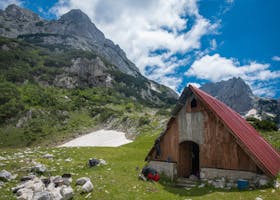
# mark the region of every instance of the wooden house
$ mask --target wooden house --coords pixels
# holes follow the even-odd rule
[[[194,86],[186,87],[181,95],[164,132],[158,138],[146,158],[150,165],[171,178],[184,177],[188,177],[193,174],[201,178],[210,179],[220,177],[224,177],[235,180],[241,178],[252,179],[261,174],[269,178],[275,177],[280,172],[280,154],[244,119],[237,113],[220,101]]]

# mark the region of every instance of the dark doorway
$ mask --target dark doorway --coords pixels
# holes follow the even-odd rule
[[[191,146],[192,150],[192,167],[191,174],[195,175],[195,176],[199,177],[199,173],[200,175],[199,170],[199,145],[193,142],[191,144],[192,148]]]
[[[191,141],[187,141],[180,143],[179,149],[179,153],[178,172],[178,176],[181,177],[188,177],[192,174],[197,176],[198,178],[199,176],[199,145]]]

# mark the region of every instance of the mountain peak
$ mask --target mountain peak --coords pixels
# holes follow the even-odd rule
[[[228,80],[215,83],[207,83],[200,88],[218,99],[222,101],[235,110],[240,113],[244,113],[248,111],[252,106],[252,99],[254,98],[253,95],[251,88],[247,85],[243,79],[239,77],[238,78],[234,77]]]
[[[80,21],[84,22],[91,23],[91,21],[89,17],[83,12],[79,9],[73,9],[61,16],[60,20],[76,22],[82,22]]]
[[[82,37],[90,39],[97,42],[102,42],[106,39],[105,38],[104,34],[99,30],[86,14],[79,9],[74,9],[61,16],[61,17],[58,21],[62,24],[67,24],[66,27],[68,33],[71,34]]]
[[[24,20],[31,21],[39,21],[40,19],[39,15],[31,11],[20,7],[14,4],[10,4],[5,10],[5,14],[8,15],[6,16],[12,19]]]

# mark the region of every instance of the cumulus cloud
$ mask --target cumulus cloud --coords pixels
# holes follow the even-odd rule
[[[96,25],[99,28],[104,32],[105,36],[117,43],[125,50],[129,59],[133,61],[144,75],[154,80],[176,89],[183,79],[170,77],[171,74],[175,72],[178,67],[187,65],[190,59],[175,59],[173,55],[180,54],[185,54],[195,49],[201,48],[201,38],[206,35],[215,33],[219,23],[217,22],[213,23],[199,14],[199,11],[196,0],[140,0],[136,1],[126,0],[105,0],[107,1],[99,0],[61,0],[52,8],[52,12],[59,16],[74,8],[79,8],[89,16]],[[152,70],[146,71],[148,66]]]
[[[280,61],[280,56],[273,56],[272,59],[274,61]]]
[[[201,86],[201,84],[193,82],[189,82],[188,84],[187,82],[187,86],[192,85],[198,88],[202,87]]]
[[[240,77],[244,79],[249,81],[262,80],[274,79],[280,77],[280,71],[274,71],[274,72],[269,69],[270,65],[268,64],[263,64],[255,62],[251,62],[247,65],[242,65],[236,60],[232,58],[228,58],[222,57],[218,54],[211,55],[206,55],[199,59],[194,62],[186,73],[187,76],[194,76],[201,79],[209,80],[215,82],[228,79],[232,77]]]
[[[223,57],[218,54],[211,55],[206,55],[197,60],[192,64],[190,68],[185,74],[187,76],[193,76],[199,79],[209,80],[213,82],[217,82],[222,80],[226,80],[233,77],[240,77],[246,81],[253,89],[256,94],[264,94],[263,92],[267,90],[268,81],[280,78],[280,71],[272,71],[269,69],[270,65],[268,64],[264,64],[255,62],[251,62],[246,65],[241,65],[236,59]],[[259,83],[263,84],[260,87]]]
[[[18,0],[1,0],[0,3],[0,9],[4,9],[9,5],[11,4],[22,5],[22,1]]]

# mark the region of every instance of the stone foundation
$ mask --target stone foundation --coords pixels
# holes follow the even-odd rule
[[[148,165],[156,170],[159,174],[163,174],[171,179],[172,182],[177,176],[177,164],[173,162],[157,161],[150,161]]]
[[[203,179],[211,179],[220,178],[224,177],[224,178],[236,181],[236,180],[241,179],[251,180],[255,178],[257,175],[256,173],[252,172],[245,171],[231,170],[220,169],[210,168],[201,168],[200,173],[200,178]]]

